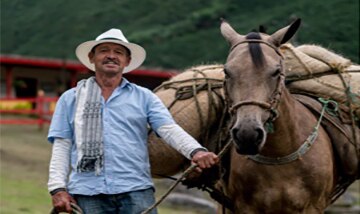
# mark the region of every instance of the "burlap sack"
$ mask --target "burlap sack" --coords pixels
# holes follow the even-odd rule
[[[188,99],[179,100],[169,109],[176,122],[195,138],[199,140],[200,136],[203,131],[200,122],[201,119],[210,124],[217,118],[216,112],[212,111],[209,116],[209,99],[207,90],[203,90],[198,93],[196,97],[192,97]],[[171,87],[161,87],[156,93],[167,107],[175,100],[177,88],[188,86],[191,94],[193,84],[198,85],[205,84],[207,80],[211,84],[222,84],[224,76],[223,71],[223,65],[208,65],[206,66],[200,66],[191,68],[176,76],[169,81],[164,83],[165,84]],[[215,105],[219,105],[219,99],[215,99]],[[200,107],[199,111],[198,109],[195,98],[197,99]]]
[[[313,58],[299,50],[290,44],[285,44],[280,47],[281,52],[284,56],[284,65],[286,70],[286,74],[287,78],[295,78],[304,76],[308,76],[313,74],[322,73],[331,70],[331,68],[325,63]]]
[[[187,132],[201,143],[201,137],[204,131],[202,126],[206,126],[214,124],[220,119],[220,115],[214,110],[214,106],[210,107],[212,111],[209,111],[209,105],[210,101],[208,95],[207,86],[212,85],[221,86],[224,76],[223,71],[223,65],[209,65],[205,66],[199,66],[188,69],[162,84],[159,88],[155,89],[155,92],[167,107],[170,107],[170,111],[175,121]],[[170,176],[176,174],[185,168],[189,163],[187,159],[164,142],[153,133],[149,136],[148,145],[149,153],[150,157],[151,171],[153,177],[160,177],[165,175]],[[212,94],[213,98],[211,102],[220,110],[222,109],[220,102],[220,98]],[[177,91],[187,91],[182,98],[176,101]],[[220,86],[215,89],[220,95],[224,96],[223,91]],[[193,90],[193,86],[199,90],[196,96],[192,96]],[[201,124],[201,117],[204,122],[204,124]]]
[[[306,80],[295,81],[287,85],[290,90],[295,91],[304,92],[318,96],[318,97],[329,98],[341,103],[345,103],[347,100],[346,88],[339,74],[330,74],[332,75],[327,75],[319,77],[314,77],[310,79]],[[360,96],[360,69],[359,72],[348,73],[342,74],[346,84],[350,86],[351,92]]]
[[[358,117],[360,117],[360,65],[351,65],[351,61],[341,56],[322,47],[314,45],[303,45],[295,48],[290,44],[286,44],[280,47],[284,57],[284,61],[286,72],[286,76],[287,82],[291,82],[286,86],[293,92],[297,92],[309,94],[319,97],[333,99],[341,104],[345,104],[351,95],[353,102],[353,107]],[[346,93],[349,88],[350,93]]]
[[[303,45],[296,47],[296,51],[297,50],[315,59],[325,63],[332,69],[342,70],[351,65],[351,61],[337,54],[322,47],[314,45]]]

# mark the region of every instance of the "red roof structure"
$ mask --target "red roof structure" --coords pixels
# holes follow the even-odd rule
[[[44,70],[53,72],[52,77],[55,78],[59,73],[54,72],[57,71],[66,72],[66,75],[69,76],[68,81],[70,82],[69,86],[74,87],[79,79],[84,76],[89,76],[93,75],[93,72],[89,70],[78,61],[54,59],[34,58],[26,57],[22,56],[8,55],[0,55],[1,74],[1,78],[5,78],[6,88],[6,97],[9,98],[13,97],[12,93],[14,70],[21,69],[23,74],[27,72],[32,74],[32,78],[42,78],[45,72],[40,72]],[[142,86],[152,89],[159,85],[164,81],[168,79],[177,74],[177,72],[173,71],[164,71],[147,69],[143,68],[139,68],[129,73],[124,74],[124,77],[130,81]],[[49,72],[46,72],[48,76]]]

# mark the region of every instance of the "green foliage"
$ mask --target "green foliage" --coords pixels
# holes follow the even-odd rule
[[[59,1],[53,1],[39,0],[35,1],[21,0],[1,0],[1,53],[54,58],[75,59],[74,51],[77,45],[85,41],[93,39],[100,33],[113,27],[121,28],[130,41],[142,44],[147,51],[147,59],[144,65],[148,67],[160,67],[166,69],[176,68],[181,69],[194,65],[204,63],[224,62],[227,56],[228,46],[219,31],[220,16],[226,18],[238,32],[245,34],[261,25],[265,26],[270,34],[288,24],[296,17],[302,18],[302,25],[294,41],[298,44],[317,44],[335,51],[359,64],[359,0],[297,0],[293,1],[283,0],[272,1],[256,0],[167,0],[150,0],[134,1],[126,0],[105,2],[100,0],[74,1],[67,0]]]

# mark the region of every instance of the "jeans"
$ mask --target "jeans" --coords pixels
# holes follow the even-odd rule
[[[142,190],[137,191],[118,194],[111,195],[101,194],[92,196],[78,195],[74,195],[74,199],[76,200],[78,204],[84,212],[84,214],[139,214],[144,211],[155,203],[154,192],[153,188]],[[153,214],[157,214],[156,207],[149,213]]]

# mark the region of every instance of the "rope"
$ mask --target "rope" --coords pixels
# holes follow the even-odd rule
[[[252,160],[259,163],[264,164],[273,165],[277,165],[286,164],[301,158],[307,151],[309,151],[312,146],[315,142],[316,139],[318,135],[318,130],[326,110],[328,109],[328,104],[331,103],[335,103],[336,106],[338,104],[337,103],[331,100],[325,100],[319,97],[320,103],[321,101],[324,105],[321,112],[320,116],[314,128],[312,133],[311,133],[300,147],[294,152],[288,155],[281,157],[269,157],[258,154],[256,155],[248,155],[247,157]]]
[[[360,157],[360,150],[359,148],[360,142],[358,142],[358,138],[359,139],[357,135],[358,134],[356,130],[356,124],[354,116],[354,104],[353,102],[351,88],[348,83],[346,83],[344,76],[341,74],[343,73],[341,70],[337,69],[339,76],[342,81],[343,85],[345,89],[345,92],[347,96],[347,104],[349,108],[349,112],[351,120],[352,126],[353,138],[355,145],[356,152],[358,157]]]
[[[75,214],[83,214],[83,212],[81,208],[76,204],[74,203],[70,203],[71,209],[72,207],[72,212],[70,213]],[[51,214],[59,214],[59,212],[54,209],[56,208],[53,208],[50,213]]]
[[[176,181],[163,195],[159,200],[146,210],[141,213],[142,214],[147,214],[149,213],[161,203],[173,190],[177,185],[181,182],[197,167],[198,167],[198,164],[193,164],[185,170],[181,177],[179,177]],[[218,154],[219,159],[221,159],[221,158],[230,147],[232,141],[229,141],[224,147]]]
[[[349,80],[350,80],[350,74],[346,72],[344,72],[344,68],[340,66],[341,67],[334,67],[331,63],[322,60],[321,62],[325,63],[330,69],[334,70],[338,73],[339,77],[341,80],[345,89],[344,93],[346,94],[347,102],[347,104],[349,108],[349,112],[351,120],[352,131],[353,135],[353,139],[355,146],[356,152],[358,157],[360,157],[360,146],[359,137],[356,129],[356,125],[354,109],[354,103],[352,97],[353,93],[351,91],[350,84],[345,80],[344,75],[347,75]],[[310,75],[314,81],[316,81],[319,83],[334,89],[338,90],[343,91],[343,89],[327,83],[314,76],[311,70],[296,53],[293,48],[289,48],[288,50],[290,50],[300,63]]]

